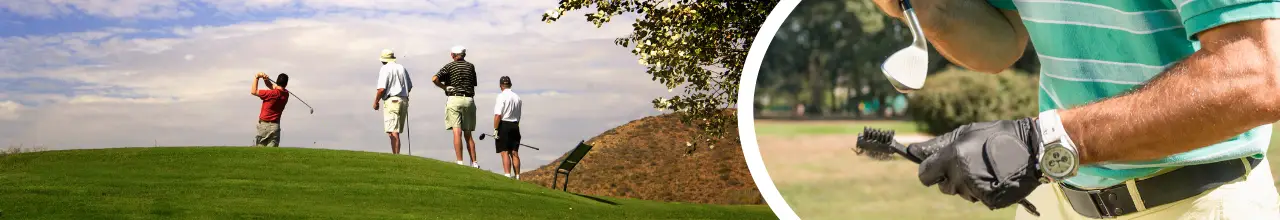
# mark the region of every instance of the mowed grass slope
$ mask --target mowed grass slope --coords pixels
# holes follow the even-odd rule
[[[580,196],[513,180],[485,171],[424,158],[368,152],[290,148],[211,147],[162,147],[51,151],[0,156],[0,210],[4,219],[777,219],[764,205],[730,206],[666,203],[640,200]]]
[[[905,160],[876,161],[855,154],[849,149],[855,146],[856,136],[864,126],[895,130],[898,135],[914,134],[914,124],[910,122],[876,121],[793,121],[757,121],[756,126],[762,156],[771,176],[786,201],[801,218],[807,219],[1012,219],[1018,206],[997,210],[989,210],[980,204],[970,203],[957,197],[941,194],[936,187],[923,187],[916,176],[918,165]],[[1268,158],[1280,158],[1280,151],[1273,147],[1280,144],[1280,131],[1272,135]],[[1280,176],[1280,163],[1270,159],[1273,175]]]

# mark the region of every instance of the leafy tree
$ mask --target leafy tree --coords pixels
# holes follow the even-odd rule
[[[716,0],[561,0],[558,7],[544,14],[542,20],[548,24],[556,21],[569,11],[594,9],[594,12],[584,14],[585,19],[599,28],[621,14],[632,13],[640,14],[633,25],[633,31],[630,35],[616,39],[614,43],[625,48],[634,45],[632,53],[639,56],[639,63],[647,66],[647,73],[652,75],[652,80],[662,83],[670,89],[683,88],[683,94],[670,97],[660,97],[653,100],[654,108],[682,113],[682,122],[701,128],[698,139],[722,138],[728,125],[737,123],[736,114],[724,108],[736,108],[739,86],[745,59],[753,41],[769,13],[778,4],[777,0],[758,1]],[[690,151],[696,148],[691,142]]]

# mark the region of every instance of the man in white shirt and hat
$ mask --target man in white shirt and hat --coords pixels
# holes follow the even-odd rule
[[[389,49],[384,49],[381,54],[380,59],[382,66],[379,72],[377,84],[377,91],[373,105],[374,111],[379,110],[379,105],[382,105],[384,121],[384,131],[388,134],[393,154],[399,154],[401,145],[399,136],[406,123],[408,111],[409,93],[414,88],[408,72],[403,65],[396,63],[396,57],[393,51]]]

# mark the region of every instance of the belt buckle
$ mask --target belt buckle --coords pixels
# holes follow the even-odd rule
[[[1087,192],[1095,207],[1098,211],[1100,217],[1105,218],[1113,218],[1119,216],[1117,212],[1119,212],[1118,208],[1115,210],[1108,206],[1107,200],[1104,196],[1101,190],[1089,190]]]
[[[1078,195],[1083,194],[1083,196],[1075,197],[1081,200],[1088,199],[1087,201],[1067,201],[1077,213],[1083,216],[1091,218],[1113,218],[1127,214],[1124,210],[1121,210],[1124,205],[1113,203],[1132,202],[1131,198],[1126,195],[1124,197],[1130,199],[1129,201],[1120,201],[1121,196],[1115,194],[1118,192],[1107,192],[1112,190],[1117,187],[1126,187],[1125,185],[1121,185],[1100,189],[1081,189],[1069,186],[1061,182],[1056,185],[1066,193],[1070,193]],[[1081,207],[1075,207],[1078,205],[1084,206],[1086,202],[1089,206]],[[1068,196],[1067,200],[1071,200],[1072,196]]]

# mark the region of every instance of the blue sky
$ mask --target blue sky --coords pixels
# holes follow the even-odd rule
[[[260,101],[248,94],[254,72],[291,73],[291,90],[317,109],[311,116],[300,102],[291,102],[282,120],[284,146],[390,152],[380,126],[381,115],[371,109],[380,49],[395,49],[421,89],[414,92],[410,106],[410,121],[415,155],[452,161],[451,139],[443,128],[443,95],[429,87],[430,75],[448,61],[447,52],[452,45],[469,47],[469,60],[477,65],[480,87],[477,99],[479,131],[487,132],[498,76],[511,76],[525,103],[525,143],[540,147],[543,151],[524,151],[528,169],[547,163],[579,142],[625,122],[662,113],[652,108],[650,99],[670,94],[665,87],[651,80],[627,49],[612,44],[613,39],[630,33],[630,19],[619,19],[600,29],[581,19],[565,19],[552,25],[539,21],[542,12],[554,7],[558,1],[433,1],[391,0],[369,1],[294,0],[133,0],[109,2],[45,0],[13,0],[0,3],[0,106],[0,146],[37,145],[52,149],[131,147],[159,145],[249,145]],[[482,166],[492,170],[500,167],[490,142],[478,144]]]

